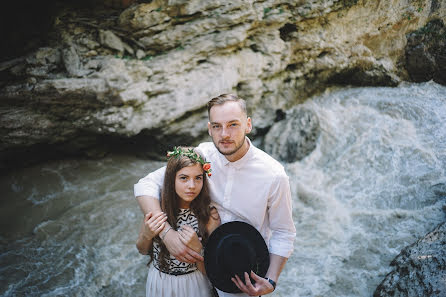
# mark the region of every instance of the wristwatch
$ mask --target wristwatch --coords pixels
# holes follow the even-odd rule
[[[276,286],[276,282],[269,278],[265,278],[267,281],[268,279],[268,282],[272,285],[274,290],[275,290]]]

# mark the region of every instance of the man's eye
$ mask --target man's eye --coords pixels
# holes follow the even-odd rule
[[[213,125],[212,128],[215,129],[219,128],[221,126],[217,125]]]

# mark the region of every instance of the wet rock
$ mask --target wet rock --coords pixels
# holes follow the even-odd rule
[[[413,32],[408,34],[408,39],[405,51],[406,57],[406,68],[412,80],[416,82],[420,82],[427,81],[432,79],[437,82],[446,85],[446,29],[443,21],[439,19],[431,21],[421,28]]]
[[[21,111],[30,119],[48,115],[54,123],[41,133],[34,133],[38,139],[29,142],[29,146],[47,142],[47,135],[65,135],[53,139],[55,144],[85,132],[100,137],[134,138],[141,134],[152,135],[161,134],[155,140],[183,137],[191,142],[199,141],[206,132],[202,111],[209,99],[222,93],[237,93],[248,101],[249,113],[254,121],[253,138],[264,135],[277,119],[277,110],[286,110],[303,102],[309,97],[332,85],[394,85],[408,78],[408,72],[400,67],[405,56],[406,34],[426,25],[429,20],[436,18],[444,21],[445,4],[416,1],[379,2],[369,1],[244,1],[154,0],[122,5],[92,8],[94,1],[82,8],[82,2],[72,7],[66,2],[60,3],[62,9],[56,11],[47,43],[34,47],[34,51],[18,62],[5,61],[0,64],[0,106],[10,119],[18,119]],[[305,125],[305,135],[298,139],[288,139],[287,149],[271,148],[283,160],[297,160],[311,151],[312,133]],[[10,136],[26,147],[29,124],[16,120],[20,125],[3,129],[4,122],[0,122],[5,140]],[[433,56],[437,67],[442,64],[442,57],[429,49],[426,60],[430,63]],[[14,151],[17,147],[5,145],[4,150]],[[63,133],[54,127],[64,127],[68,133]]]
[[[70,46],[62,50],[62,56],[65,68],[69,75],[69,76],[74,77],[81,77],[86,75],[90,72],[82,68],[82,65],[78,54],[74,46]]]
[[[412,245],[407,247],[392,261],[391,265],[393,269],[385,278],[375,291],[373,295],[375,297],[405,296],[434,297],[442,297],[446,296],[446,283],[445,279],[446,265],[446,223],[442,223],[424,237]]]
[[[99,33],[99,39],[101,44],[105,46],[118,51],[119,52],[124,52],[125,47],[123,43],[119,37],[115,35],[112,31],[106,30],[100,30]]]
[[[320,133],[319,121],[316,114],[304,108],[296,108],[287,113],[285,119],[274,124],[266,135],[264,140],[265,144],[265,151],[267,152],[277,159],[288,162],[294,162],[302,159],[311,153],[316,147],[318,137]]]

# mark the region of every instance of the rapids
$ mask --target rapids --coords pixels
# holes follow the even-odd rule
[[[371,296],[376,287],[390,270],[389,263],[404,247],[414,242],[446,218],[442,208],[446,203],[446,87],[429,82],[421,84],[403,84],[395,88],[354,88],[332,89],[305,102],[304,106],[317,114],[321,127],[321,133],[315,150],[301,161],[284,164],[289,175],[293,197],[293,215],[297,231],[294,251],[281,275],[276,291],[269,296]],[[164,163],[139,159],[129,156],[113,155],[100,160],[65,160],[49,162],[34,167],[16,170],[0,178],[1,200],[0,296],[145,296],[146,258],[138,254],[135,245],[138,228],[142,215],[133,196],[133,185],[139,178]]]

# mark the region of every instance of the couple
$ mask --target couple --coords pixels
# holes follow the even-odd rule
[[[267,154],[255,147],[246,136],[252,129],[251,119],[247,115],[245,101],[232,94],[223,94],[209,101],[207,106],[209,116],[208,131],[214,143],[202,143],[194,150],[176,148],[171,154],[167,167],[163,167],[141,179],[134,187],[135,195],[145,216],[137,244],[141,253],[153,252],[154,263],[150,267],[147,284],[147,297],[153,291],[166,289],[164,296],[171,296],[167,288],[174,290],[173,286],[178,284],[180,278],[188,279],[185,285],[192,287],[194,294],[187,291],[175,292],[175,296],[210,296],[200,292],[208,290],[198,270],[203,270],[203,258],[201,254],[201,243],[196,234],[199,233],[203,242],[218,225],[233,221],[247,222],[258,230],[267,243],[270,255],[270,264],[264,279],[248,271],[243,279],[236,275],[232,280],[243,293],[233,294],[218,291],[219,296],[256,296],[269,294],[274,291],[277,280],[288,258],[291,254],[296,230],[292,219],[291,198],[288,178],[282,166]],[[177,200],[176,209],[166,201],[169,194]],[[159,279],[165,275],[154,270],[169,272],[171,268],[179,273],[169,273],[163,282]],[[210,173],[208,161],[212,164],[212,179],[205,175]],[[160,198],[162,188],[164,193],[160,204]],[[169,193],[175,189],[176,194]],[[188,290],[184,287],[177,290]],[[256,282],[251,282],[250,277]]]

